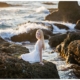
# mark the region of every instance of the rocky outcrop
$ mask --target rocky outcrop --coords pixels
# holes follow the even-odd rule
[[[54,63],[44,61],[44,65],[43,66],[38,63],[31,64],[20,59],[10,56],[5,53],[0,53],[0,78],[4,79],[8,78],[9,79],[46,79],[46,78],[50,79],[54,78],[52,79],[59,79],[59,77],[57,69],[55,65],[56,64],[52,64]]]
[[[11,5],[4,2],[0,2],[0,7],[10,7]]]
[[[79,80],[80,78],[80,66],[78,65],[72,65],[72,68],[74,73],[78,78]]]
[[[69,26],[68,28],[66,25],[54,23],[54,25],[58,27],[60,29],[64,29],[69,30]]]
[[[1,38],[0,39],[0,52],[2,53],[6,53],[12,56],[19,56],[20,54],[29,53],[29,49],[25,48],[27,47],[22,47],[21,45],[13,44],[11,44]]]
[[[76,23],[75,29],[76,29],[80,30],[80,21],[79,19]]]
[[[53,12],[47,16],[46,17],[45,19],[48,20],[52,21],[50,20],[55,21],[63,21],[67,22],[76,23],[78,19],[79,21],[80,17],[80,8],[77,1],[59,1],[58,6],[58,11]]]
[[[67,38],[60,45],[57,46],[56,49],[57,52],[64,58],[65,58],[67,62],[71,63],[80,64],[79,60],[78,60],[79,59],[78,57],[79,57],[79,52],[75,50],[78,50],[79,46],[78,44],[79,44],[79,41],[74,41],[74,40],[80,40],[80,32],[77,33],[77,32],[72,32],[72,33],[70,33],[67,35]],[[77,58],[78,58],[78,59]]]
[[[16,35],[12,37],[11,38],[12,41],[17,42],[27,41],[34,42],[37,40],[35,35],[37,30],[38,29],[33,29],[35,30],[31,30],[27,33],[23,33],[18,35]],[[54,34],[52,32],[48,30],[42,29],[44,34],[44,38],[47,39]]]
[[[80,64],[80,40],[75,40],[71,42],[68,47],[68,55],[67,62]]]
[[[49,39],[49,43],[50,47],[55,47],[61,43],[62,42],[63,42],[67,35],[68,34],[59,34],[54,36],[53,36]]]
[[[61,78],[59,77],[57,69],[55,64],[52,63],[44,60],[43,63],[44,61],[44,65],[42,65],[38,63],[31,64],[28,62],[18,58],[19,55],[26,53],[30,52],[29,51],[28,49],[19,45],[13,44],[7,42],[1,38],[0,39],[0,78],[3,79],[47,79],[45,78],[52,79],[57,79]]]
[[[43,2],[43,4],[50,5],[56,5],[56,3],[48,2]]]

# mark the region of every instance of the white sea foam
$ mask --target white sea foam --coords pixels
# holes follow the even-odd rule
[[[16,28],[18,29],[11,29],[13,28],[6,29],[4,30],[0,29],[0,36],[4,39],[9,38],[9,40],[12,36],[17,35],[21,33],[27,32],[26,33],[30,30],[41,28],[42,29],[46,29],[48,28],[39,24],[33,23],[25,23],[27,24],[20,25]]]
[[[50,13],[48,9],[47,9],[43,6],[42,6],[36,9],[37,14],[38,13],[42,12],[46,13]]]

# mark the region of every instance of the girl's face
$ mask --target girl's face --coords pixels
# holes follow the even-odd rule
[[[38,39],[42,38],[41,37],[40,31],[37,31],[36,34],[36,38]]]

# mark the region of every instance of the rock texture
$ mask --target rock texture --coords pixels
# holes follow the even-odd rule
[[[38,63],[30,64],[30,63],[23,60],[17,57],[20,55],[25,53],[29,53],[29,50],[26,48],[19,45],[13,44],[7,42],[1,38],[0,39],[0,79],[47,79],[45,78],[50,79],[57,79],[61,78],[59,77],[57,69],[55,64],[52,63],[44,60],[43,63],[44,61],[44,65],[42,65]]]
[[[56,47],[56,51],[64,58],[65,58],[67,62],[72,63],[79,64],[80,66],[79,55],[79,51],[78,53],[79,47],[79,41],[74,41],[76,40],[80,40],[80,31],[79,33],[75,32],[70,33],[68,34],[66,39],[59,45]]]
[[[53,36],[49,39],[49,43],[50,47],[55,47],[60,44],[60,43],[64,41],[64,40],[67,36],[67,34],[60,34]]]
[[[80,64],[80,40],[75,40],[71,42],[68,47],[68,60],[67,61],[71,63],[75,63],[74,62],[78,64]]]
[[[76,29],[80,30],[80,21],[79,19],[76,23],[75,29]]]
[[[58,6],[58,11],[53,12],[47,16],[46,17],[45,19],[47,20],[56,21],[63,21],[67,22],[76,23],[78,19],[79,21],[80,17],[80,8],[77,1],[59,1]]]
[[[54,25],[58,27],[60,29],[64,29],[68,30],[70,29],[66,26],[62,24],[60,24],[54,23]]]
[[[0,2],[0,7],[10,7],[11,5],[4,2]]]

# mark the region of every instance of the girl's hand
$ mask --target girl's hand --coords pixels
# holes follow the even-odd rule
[[[44,65],[44,63],[42,62],[39,63],[42,65]]]

